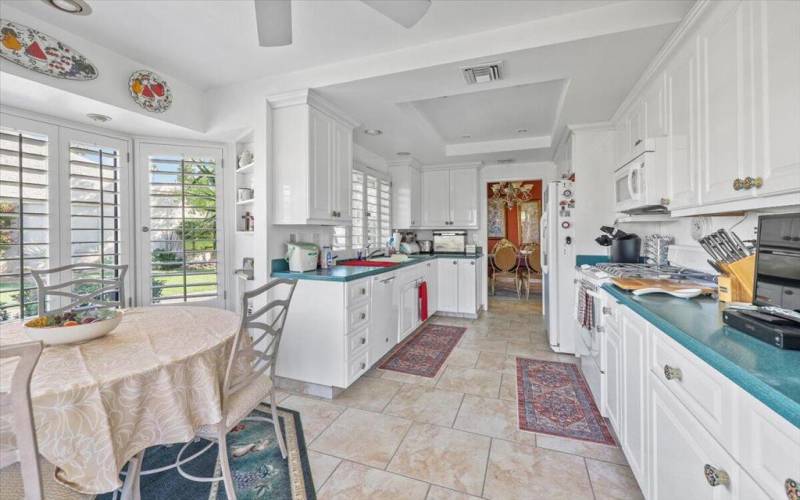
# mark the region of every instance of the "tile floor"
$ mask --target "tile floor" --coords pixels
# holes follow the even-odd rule
[[[283,393],[279,405],[300,411],[315,486],[320,500],[373,500],[560,499],[641,499],[642,495],[620,448],[517,430],[515,356],[571,362],[576,358],[550,352],[543,328],[540,303],[492,299],[489,310],[476,320],[433,317],[432,322],[465,326],[468,330],[434,379],[375,369],[370,371],[346,391],[332,401]]]

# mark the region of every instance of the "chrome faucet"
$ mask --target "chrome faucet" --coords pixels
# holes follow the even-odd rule
[[[372,252],[369,251],[370,247],[372,247],[374,243],[370,242],[365,246],[364,255],[365,253],[365,258],[368,258],[380,255],[385,255],[385,250],[380,248],[375,250]]]

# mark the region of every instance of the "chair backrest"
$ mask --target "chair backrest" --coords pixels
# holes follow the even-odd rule
[[[128,265],[74,264],[70,264],[65,266],[44,270],[32,270],[31,273],[37,283],[39,314],[52,314],[76,308],[121,308],[125,306],[125,292],[124,281]],[[47,312],[46,307],[48,296],[69,298],[72,302]],[[70,280],[59,283],[49,284],[45,282],[46,276],[59,273],[69,271],[72,275]],[[89,274],[89,277],[80,277],[81,274]],[[114,278],[105,278],[107,273]],[[115,295],[116,299],[112,300]]]
[[[537,273],[541,273],[541,265],[540,244],[536,243],[531,243],[529,247],[530,252],[527,257],[527,262],[528,266],[533,272]]]
[[[513,246],[505,246],[495,250],[494,259],[495,267],[501,272],[507,272],[514,268],[517,262],[517,252]]]
[[[226,371],[223,387],[223,408],[228,397],[245,387],[268,370],[270,376],[274,376],[275,367],[279,345],[292,297],[298,280],[276,279],[256,289],[243,293],[241,302],[242,314],[240,328],[236,335]],[[269,302],[250,313],[251,300],[263,296]],[[269,301],[271,291],[281,287],[285,298]],[[250,336],[250,329],[261,331],[255,338]]]
[[[35,434],[35,429],[30,394],[30,380],[42,350],[42,342],[27,342],[0,349],[0,359],[13,358],[19,358],[12,376],[9,392],[0,392],[0,409],[3,413],[7,413],[9,405],[13,414],[17,453],[16,459],[9,460],[7,455],[0,457],[0,468],[5,467],[19,460],[25,496],[26,500],[42,499],[42,485],[38,459],[38,447]]]

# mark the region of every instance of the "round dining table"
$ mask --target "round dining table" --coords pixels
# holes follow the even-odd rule
[[[32,376],[31,396],[39,454],[56,466],[56,481],[81,493],[97,494],[111,491],[121,487],[120,471],[129,460],[143,450],[155,445],[185,442],[193,438],[198,427],[221,421],[221,387],[233,340],[240,326],[240,317],[231,311],[201,306],[153,306],[126,310],[119,326],[106,336],[80,344],[45,347]],[[15,445],[12,415],[3,413],[0,417],[0,453],[13,452]],[[2,324],[0,348],[16,343],[29,341],[21,324]],[[16,361],[11,359],[0,365],[0,390],[7,391]]]

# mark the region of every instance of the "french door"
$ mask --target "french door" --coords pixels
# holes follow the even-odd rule
[[[161,304],[186,304],[224,307],[223,246],[223,190],[221,170],[222,148],[192,147],[145,143],[140,143],[137,157],[138,245],[138,301],[140,305]]]

